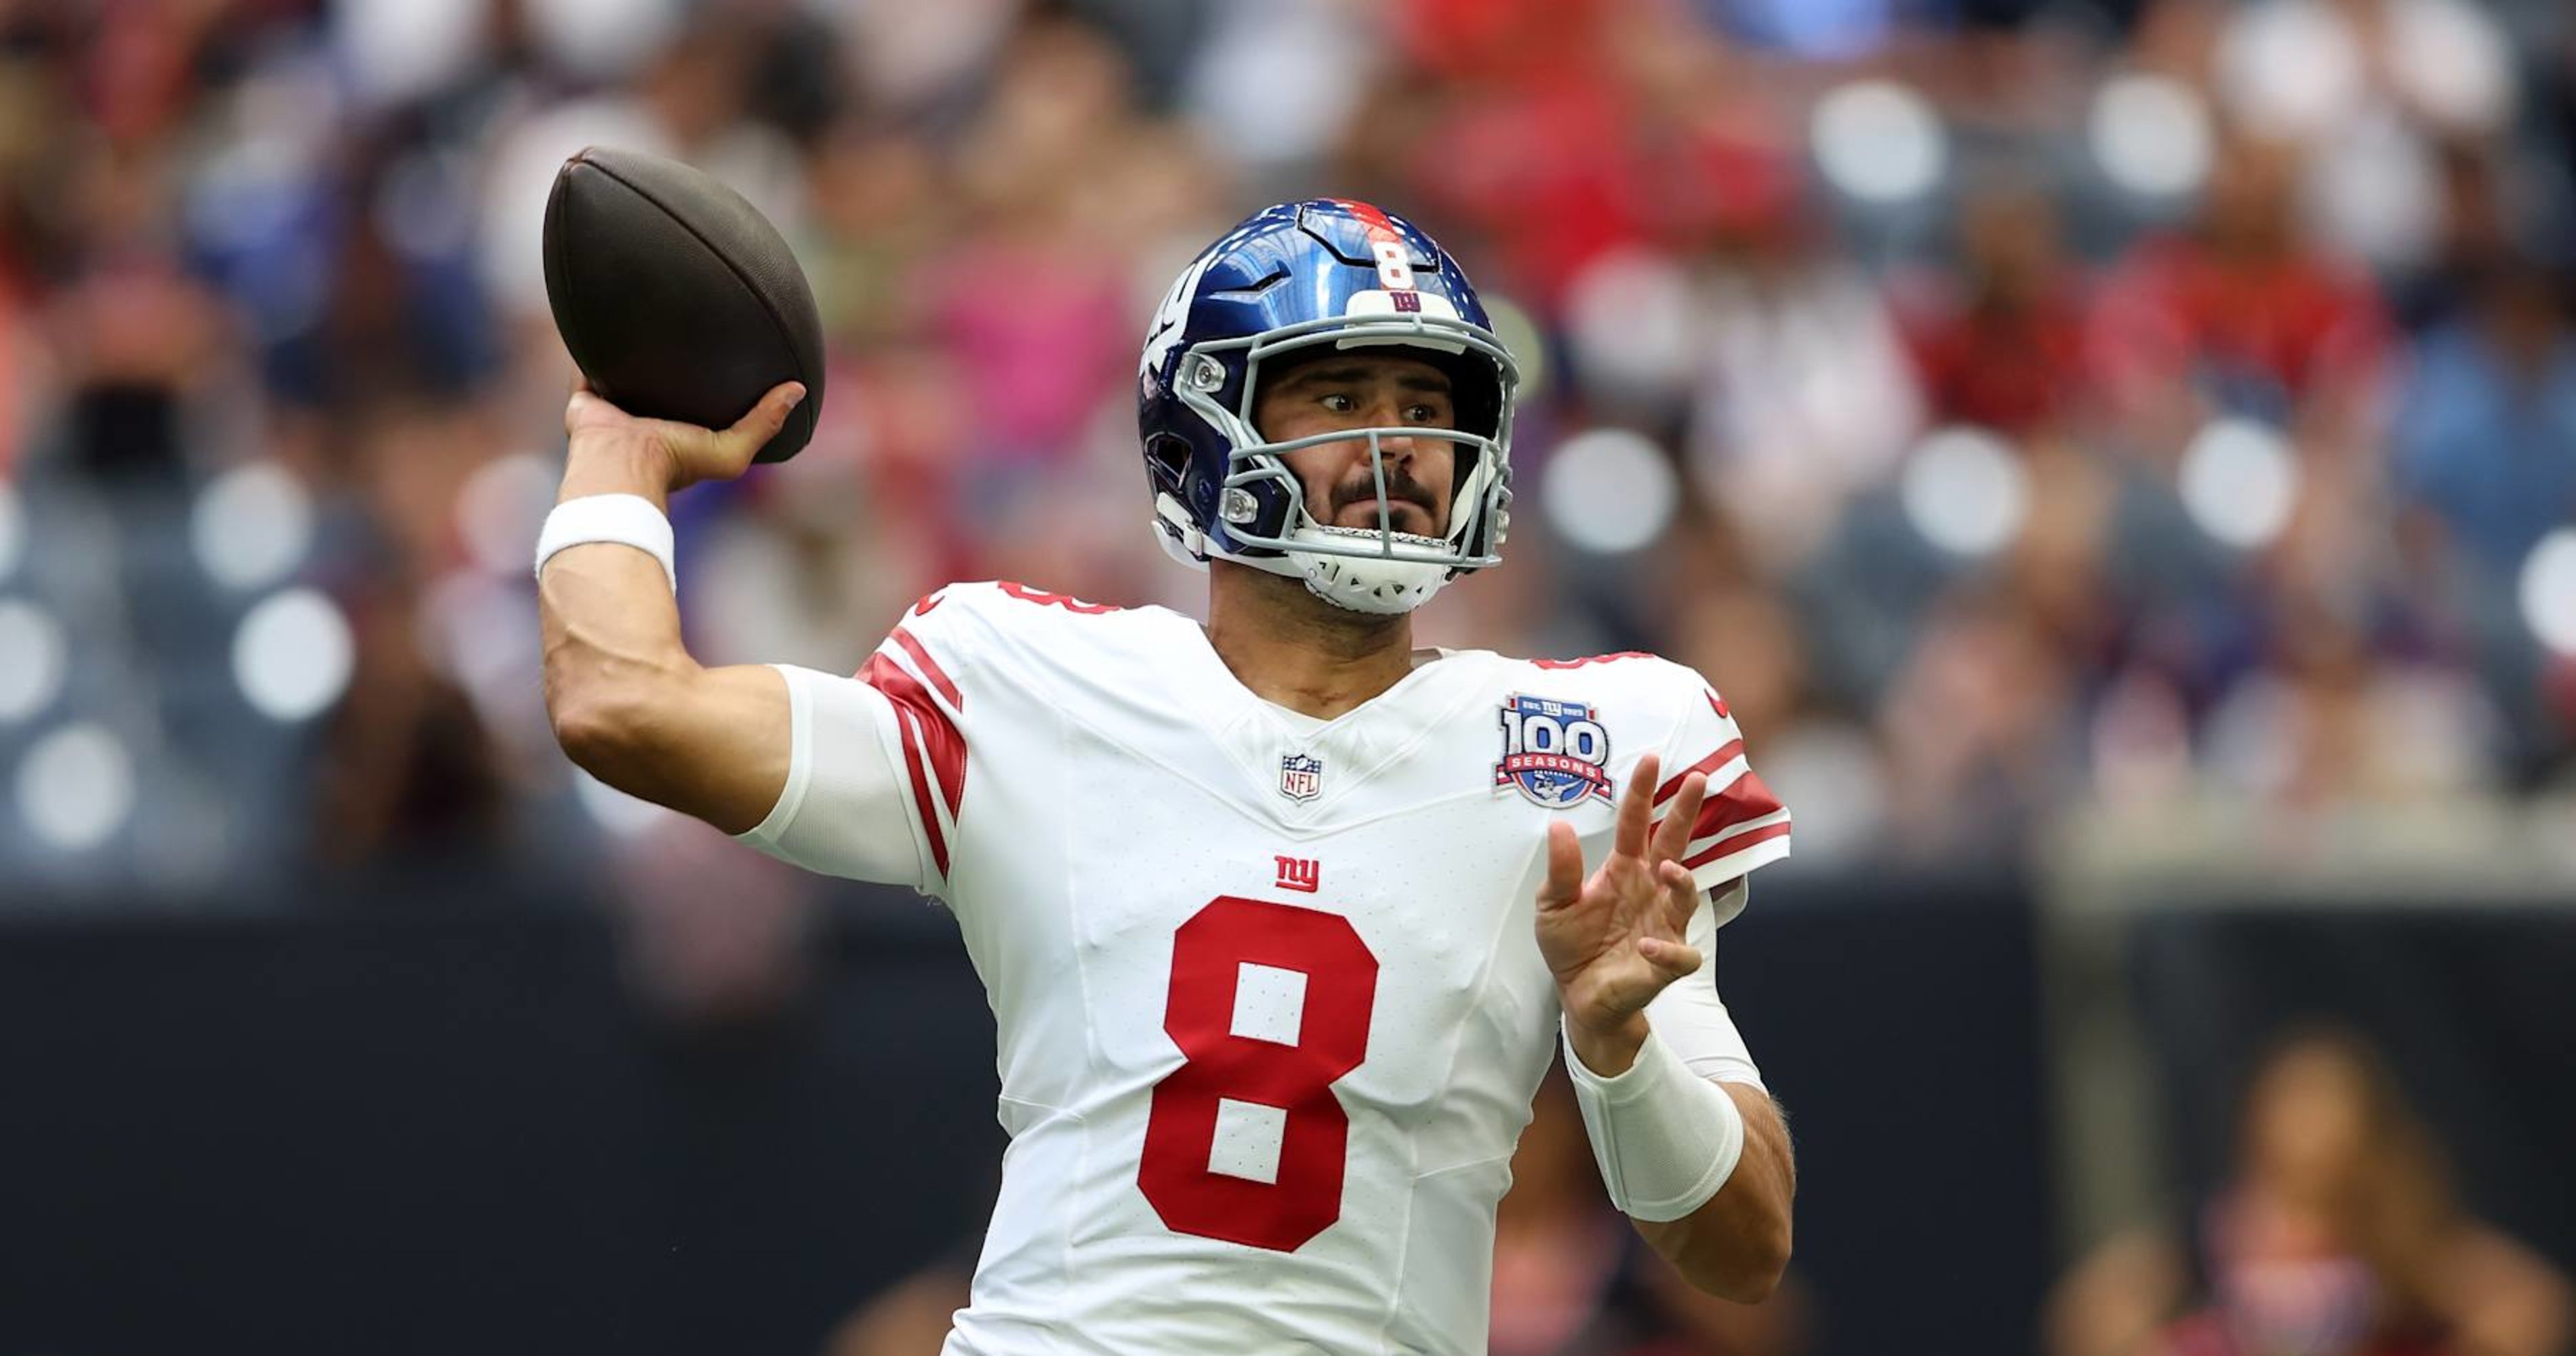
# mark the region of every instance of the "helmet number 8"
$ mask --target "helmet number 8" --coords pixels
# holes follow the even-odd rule
[[[1166,1226],[1178,1232],[1280,1251],[1294,1251],[1340,1218],[1350,1120],[1331,1085],[1362,1062],[1366,1051],[1379,964],[1346,917],[1309,908],[1222,895],[1195,914],[1176,931],[1164,1029],[1187,1058],[1154,1088],[1139,1169],[1139,1186]],[[1293,1044],[1235,1032],[1237,1001],[1245,964],[1299,972],[1305,979],[1302,1011]],[[1266,1182],[1213,1167],[1222,1104],[1227,1100],[1283,1111],[1274,1178]]]

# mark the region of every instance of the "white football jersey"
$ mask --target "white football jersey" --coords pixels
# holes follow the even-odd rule
[[[1788,853],[1789,815],[1747,767],[1737,729],[1720,698],[1691,670],[1639,653],[1553,663],[1447,651],[1341,718],[1317,721],[1260,700],[1233,678],[1194,621],[1163,609],[1112,610],[1010,584],[955,585],[918,603],[855,679],[789,668],[795,749],[780,805],[745,841],[811,869],[914,885],[952,908],[997,1019],[1001,1122],[1010,1135],[999,1201],[949,1356],[1250,1352],[1482,1352],[1486,1338],[1495,1206],[1511,1182],[1507,1165],[1557,1041],[1559,1004],[1532,930],[1548,820],[1564,816],[1580,829],[1589,865],[1607,853],[1616,797],[1641,754],[1661,754],[1667,799],[1690,769],[1706,772],[1711,789],[1685,859],[1708,889]],[[1673,985],[1648,1012],[1656,1030],[1705,1076],[1759,1083],[1709,975]],[[1715,892],[1691,932],[1714,968],[1714,929],[1743,904],[1741,885]]]

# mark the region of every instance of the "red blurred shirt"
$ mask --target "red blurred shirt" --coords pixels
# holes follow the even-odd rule
[[[2075,288],[2065,286],[2025,308],[2008,310],[1949,300],[1901,307],[1900,319],[1925,400],[1927,416],[1936,423],[1977,425],[2019,435],[2070,419],[2084,391],[2085,313]]]
[[[2295,253],[2252,265],[2225,261],[2195,238],[2168,235],[2138,245],[2106,281],[2097,315],[2095,356],[2114,388],[2126,392],[2209,368],[2265,376],[2299,401],[2369,377],[2381,366],[2391,327],[2380,298],[2366,275],[2313,254]]]

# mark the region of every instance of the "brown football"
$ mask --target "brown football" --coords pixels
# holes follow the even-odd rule
[[[812,292],[784,239],[769,221],[737,192],[697,169],[659,156],[593,146],[567,160],[554,182],[543,224],[544,269],[550,307],[562,340],[595,391],[630,413],[720,429],[733,424],[780,381],[799,381],[808,393],[755,460],[772,463],[792,456],[811,439],[824,392],[822,330]]]

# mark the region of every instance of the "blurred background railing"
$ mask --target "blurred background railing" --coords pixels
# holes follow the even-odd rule
[[[1425,613],[1430,640],[1544,655],[1657,648],[1714,678],[1800,826],[1799,851],[1726,944],[1728,995],[1796,1120],[1808,1169],[1795,1291],[1751,1318],[1671,1295],[1552,1180],[1543,1146],[1506,1211],[1497,1351],[2091,1351],[2045,1299],[2053,1278],[2121,1226],[2157,1221],[2190,1240],[2247,1187],[2238,1104],[2274,1031],[2320,1013],[2361,1034],[2449,1162],[2447,1208],[2575,1265],[2569,998],[2576,626],[2576,15],[2553,0],[858,0],[20,0],[0,7],[0,1356],[247,1346],[807,1351],[898,1276],[889,1309],[842,1330],[843,1350],[903,1350],[904,1303],[937,1314],[990,1191],[989,1028],[944,918],[905,901],[795,876],[575,774],[544,726],[526,559],[551,492],[569,367],[545,314],[536,230],[553,167],[593,141],[681,154],[744,189],[795,242],[821,300],[833,356],[821,433],[796,462],[678,502],[684,607],[701,655],[852,667],[909,599],[950,579],[1004,576],[1120,603],[1199,604],[1147,537],[1128,402],[1142,318],[1190,252],[1252,206],[1296,194],[1367,196],[1416,218],[1469,264],[1535,379],[1520,436],[1513,558]],[[2198,1257],[2164,1309],[2227,1290],[2223,1264]]]

